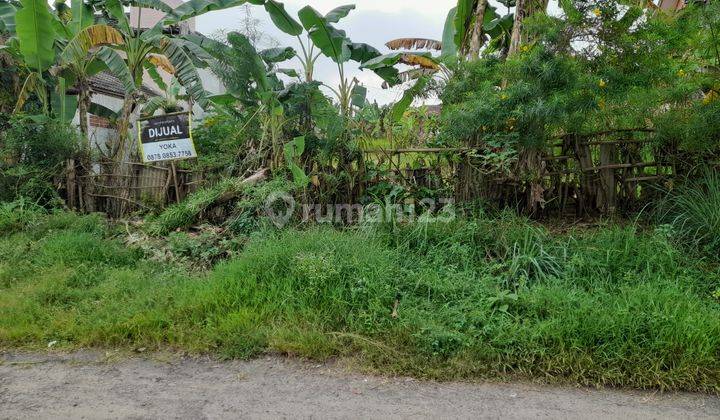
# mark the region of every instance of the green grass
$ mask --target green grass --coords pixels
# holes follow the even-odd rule
[[[665,227],[669,228],[669,234],[682,244],[689,248],[694,248],[703,252],[716,256],[720,255],[720,171],[705,169],[699,176],[669,193],[659,206],[657,213],[657,217],[661,223],[666,223]]]
[[[232,358],[247,358],[270,351],[321,360],[332,357],[350,358],[365,368],[388,374],[406,374],[439,379],[497,377],[527,377],[584,384],[719,392],[720,388],[720,304],[712,293],[720,287],[719,268],[690,258],[673,247],[663,235],[614,226],[559,235],[513,216],[444,223],[429,223],[356,231],[312,228],[255,234],[237,257],[201,274],[150,260],[113,238],[97,217],[63,213],[38,217],[32,226],[0,237],[0,347],[41,349],[54,340],[61,349],[88,346],[187,350]],[[397,317],[391,317],[397,299]]]

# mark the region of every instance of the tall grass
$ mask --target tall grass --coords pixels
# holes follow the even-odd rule
[[[657,214],[659,220],[672,228],[671,234],[675,235],[682,243],[708,253],[715,256],[720,256],[720,172],[712,169],[705,169],[697,179],[690,180],[687,184],[668,194],[667,198],[659,207]]]
[[[41,218],[35,228],[0,237],[0,253],[8,257],[0,262],[0,347],[45,348],[50,340],[65,348],[84,346],[170,347],[231,357],[248,357],[270,351],[317,359],[342,356],[377,371],[444,379],[509,375],[586,384],[720,392],[720,305],[706,285],[720,285],[719,269],[695,261],[673,247],[663,235],[639,232],[631,227],[611,227],[556,236],[524,219],[502,214],[499,218],[396,226],[394,233],[328,229],[288,230],[254,236],[237,258],[221,264],[206,274],[191,274],[173,266],[150,261],[107,236],[105,229],[90,229],[99,221],[60,213]]]

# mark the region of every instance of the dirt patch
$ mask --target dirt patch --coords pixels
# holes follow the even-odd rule
[[[229,417],[272,418],[355,418],[400,417],[445,418],[538,418],[716,418],[720,412],[720,398],[706,395],[674,393],[670,394],[556,387],[517,383],[440,383],[419,381],[407,378],[386,378],[350,374],[335,364],[315,364],[289,359],[270,357],[247,361],[220,362],[205,358],[187,358],[157,354],[128,357],[105,353],[80,352],[69,354],[3,354],[0,360],[0,418],[225,418]]]

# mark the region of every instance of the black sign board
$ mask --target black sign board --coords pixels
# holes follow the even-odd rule
[[[192,133],[190,117],[190,113],[179,113],[152,117],[140,120],[138,128],[141,152],[144,163],[192,158],[197,156],[192,139]]]

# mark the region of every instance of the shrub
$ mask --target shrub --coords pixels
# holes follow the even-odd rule
[[[65,161],[74,155],[78,149],[79,138],[76,130],[69,125],[56,120],[36,116],[34,117],[13,117],[9,124],[9,128],[0,134],[0,142],[3,146],[0,150],[0,201],[12,201],[20,197],[26,197],[44,206],[51,205],[58,197],[52,181],[63,170]]]

